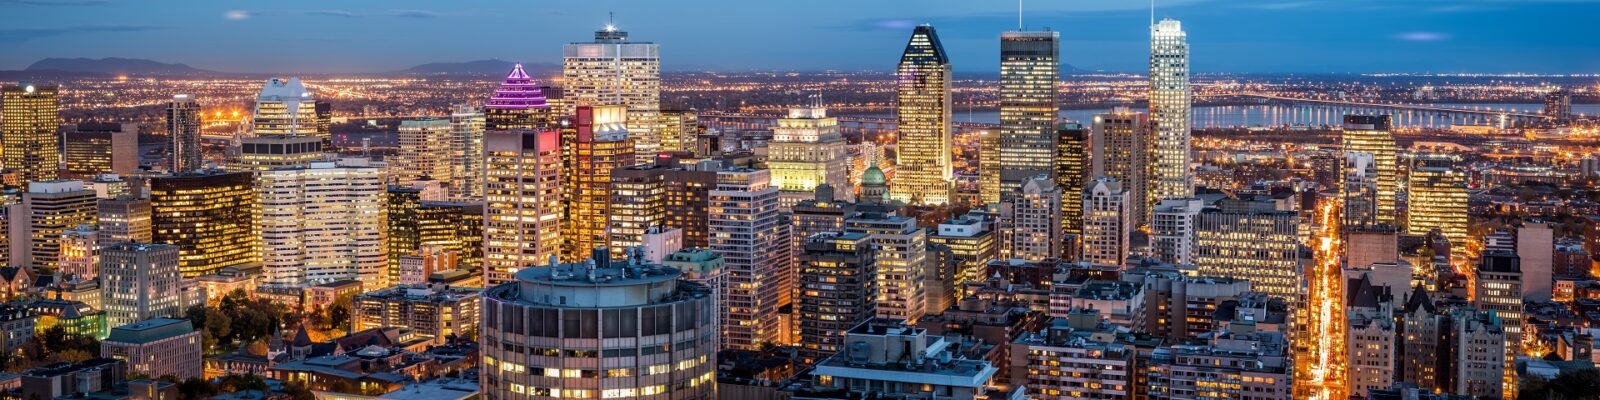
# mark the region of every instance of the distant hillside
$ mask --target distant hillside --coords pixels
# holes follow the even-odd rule
[[[422,64],[394,73],[413,75],[504,75],[512,69],[514,62],[495,59],[460,62],[447,62]],[[560,65],[552,63],[523,63],[526,72],[534,76],[541,76],[559,73]]]
[[[194,68],[184,64],[170,64],[144,59],[113,58],[96,59],[86,58],[47,58],[36,62],[27,67],[24,71],[40,72],[45,71],[57,71],[70,73],[103,74],[107,75],[170,76],[219,75],[218,72]]]

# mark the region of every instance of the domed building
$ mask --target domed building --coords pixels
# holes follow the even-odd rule
[[[866,203],[883,203],[888,201],[889,186],[884,172],[877,166],[873,165],[866,170],[863,174],[861,182],[861,202]]]

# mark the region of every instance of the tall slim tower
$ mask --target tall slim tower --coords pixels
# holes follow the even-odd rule
[[[0,87],[0,135],[0,141],[3,145],[4,167],[16,173],[20,182],[56,180],[59,176],[60,152],[58,93],[58,87],[29,84]]]
[[[467,105],[456,107],[451,116],[450,127],[452,136],[451,145],[451,177],[450,186],[452,198],[463,201],[478,201],[483,198],[484,168],[484,150],[483,143],[486,126],[486,119],[483,109]]]
[[[1075,241],[1076,236],[1081,233],[1082,203],[1075,198],[1086,188],[1092,169],[1090,152],[1092,148],[1090,131],[1078,123],[1062,124],[1058,130],[1056,154],[1055,153],[1056,186],[1060,188],[1066,201],[1062,203],[1062,225],[1068,241]],[[1070,244],[1062,250],[1065,251],[1077,247]]]
[[[736,169],[718,172],[717,187],[709,192],[709,248],[726,260],[727,286],[724,291],[727,301],[722,306],[722,331],[727,349],[758,349],[762,343],[777,343],[780,337],[778,308],[781,294],[789,289],[781,284],[787,281],[793,247],[778,209],[778,189],[771,185],[770,171],[765,170]]]
[[[1149,116],[1143,113],[1137,113],[1125,108],[1116,108],[1113,112],[1095,115],[1091,130],[1091,165],[1089,175],[1093,177],[1105,176],[1118,181],[1129,194],[1131,218],[1137,223],[1148,221],[1147,214],[1154,199],[1150,198],[1153,193],[1150,183],[1152,168],[1149,160],[1152,155],[1152,139]]]
[[[951,90],[952,72],[951,65],[933,26],[922,25],[915,28],[897,68],[897,137],[896,183],[891,189],[891,198],[911,204],[941,205],[949,203],[952,189],[952,147]]]
[[[415,182],[425,179],[448,182],[454,182],[452,166],[452,142],[451,121],[437,118],[428,117],[401,121],[398,131],[399,153],[396,162],[392,163],[395,182],[400,185],[410,185]]]
[[[648,42],[630,42],[627,32],[616,29],[613,24],[595,32],[593,42],[568,44],[564,47],[563,70],[564,99],[572,106],[583,105],[625,105],[628,110],[627,128],[636,148],[636,154],[640,163],[647,162],[660,151],[662,144],[659,114],[660,104],[660,68],[659,45]]]
[[[780,204],[783,209],[788,209],[797,203],[814,197],[818,186],[825,184],[835,187],[849,187],[848,174],[848,157],[845,138],[839,132],[838,119],[827,115],[826,109],[820,105],[820,101],[816,101],[811,106],[791,108],[787,118],[779,118],[773,130],[773,137],[769,145],[768,167],[772,173],[772,184],[780,189]],[[853,197],[849,191],[841,192],[846,201]]]
[[[105,313],[105,323],[120,326],[153,318],[180,316],[184,312],[179,290],[181,277],[179,263],[180,251],[177,246],[161,244],[137,243],[121,243],[101,249],[100,271],[106,286],[102,288],[102,302]]]
[[[1043,175],[1030,180],[1019,189],[1019,193],[1012,197],[1012,234],[1013,258],[1031,261],[1039,261],[1049,258],[1060,258],[1063,253],[1063,190]]]
[[[484,104],[485,130],[504,130],[519,129],[542,130],[553,126],[554,120],[551,107],[541,86],[535,83],[531,77],[525,72],[521,64],[516,64],[499,86]]]
[[[182,173],[202,167],[201,154],[199,142],[201,133],[202,119],[201,109],[195,96],[187,94],[178,94],[173,97],[166,110],[166,117],[169,140],[169,170],[174,173]]]
[[[1123,265],[1130,251],[1129,236],[1134,222],[1128,206],[1131,198],[1126,190],[1114,179],[1102,176],[1090,182],[1082,195],[1084,215],[1082,233],[1082,259],[1100,264],[1113,265]]]
[[[485,142],[486,168],[484,220],[484,275],[486,287],[515,281],[511,275],[523,268],[550,263],[550,258],[558,254],[561,241],[561,201],[559,133],[552,131],[518,130],[486,132]]]
[[[1056,120],[1059,114],[1056,90],[1059,78],[1059,33],[1051,31],[1037,32],[1004,32],[1001,37],[1000,86],[1000,121],[1001,129],[999,141],[1000,177],[1000,193],[1015,192],[1027,180],[1043,174],[1054,180],[1053,156]]]
[[[622,106],[600,106],[578,105],[572,120],[576,131],[570,146],[570,168],[563,170],[564,221],[562,228],[562,261],[578,262],[591,256],[595,248],[608,245],[608,229],[612,191],[612,174],[614,169],[631,165],[635,159],[633,142],[629,139],[626,124],[627,109]],[[627,249],[610,249],[620,258]]]
[[[874,317],[876,313],[877,269],[872,242],[866,234],[858,233],[826,232],[807,237],[801,242],[798,278],[799,290],[812,294],[798,298],[799,306],[800,353],[804,364],[811,365],[845,348],[844,333],[853,327]]]
[[[1397,221],[1396,195],[1398,190],[1398,159],[1396,142],[1391,132],[1390,117],[1386,115],[1371,116],[1367,115],[1345,115],[1341,137],[1343,151],[1348,154],[1354,152],[1368,153],[1372,155],[1372,167],[1376,172],[1375,188],[1374,223],[1394,226]]]
[[[286,79],[275,77],[268,80],[258,95],[254,109],[252,131],[257,136],[294,135],[326,137],[321,129],[322,124],[318,116],[317,103],[298,77]]]
[[[1164,19],[1151,28],[1150,78],[1150,115],[1156,132],[1151,161],[1153,174],[1148,202],[1169,198],[1188,198],[1194,195],[1192,176],[1189,168],[1190,157],[1191,92],[1189,74],[1189,51],[1186,34],[1177,20]]]
[[[1418,155],[1414,162],[1408,181],[1408,191],[1407,234],[1425,236],[1433,229],[1438,229],[1450,241],[1452,254],[1464,254],[1468,235],[1468,194],[1466,173],[1455,168],[1456,158],[1446,155]]]
[[[984,205],[998,203],[1001,199],[1000,168],[1000,136],[997,132],[987,131],[980,131],[978,141],[979,150],[978,154],[979,192],[980,203]]]

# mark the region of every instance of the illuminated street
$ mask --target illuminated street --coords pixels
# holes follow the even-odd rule
[[[1307,273],[1308,290],[1306,307],[1299,314],[1299,322],[1305,324],[1296,347],[1304,351],[1296,355],[1310,362],[1297,362],[1295,373],[1295,398],[1332,400],[1347,398],[1347,362],[1345,301],[1340,261],[1342,253],[1339,220],[1340,202],[1336,199],[1325,199],[1318,206],[1316,216],[1318,224],[1314,238],[1314,263]]]

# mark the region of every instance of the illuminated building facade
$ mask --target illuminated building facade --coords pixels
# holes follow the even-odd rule
[[[1190,157],[1191,92],[1189,74],[1189,50],[1186,33],[1182,29],[1179,20],[1164,19],[1151,27],[1150,73],[1150,115],[1155,134],[1150,155],[1151,177],[1149,184],[1149,202],[1167,198],[1188,198],[1194,195],[1191,172],[1189,168]]]
[[[58,178],[58,166],[60,162],[59,109],[58,87],[32,84],[0,87],[0,144],[3,144],[4,168],[17,174],[17,183],[54,180]]]
[[[86,281],[93,280],[99,271],[98,256],[97,231],[90,225],[81,225],[75,228],[64,231],[59,241],[60,249],[57,259],[58,271],[62,273],[66,279],[74,281]]]
[[[401,185],[409,185],[419,180],[427,179],[450,182],[454,182],[453,169],[453,155],[455,151],[451,121],[437,118],[424,118],[401,121],[398,130],[398,144],[399,150],[394,162],[390,164],[394,183]]]
[[[1197,266],[1200,275],[1248,280],[1254,290],[1291,304],[1299,304],[1307,285],[1300,258],[1299,229],[1299,214],[1292,211],[1261,210],[1233,211],[1217,209],[1209,209],[1199,213],[1196,219],[1193,262]]]
[[[1434,229],[1438,229],[1451,242],[1451,254],[1464,254],[1468,236],[1468,197],[1466,173],[1455,168],[1456,159],[1449,156],[1437,155],[1433,156],[1421,155],[1415,160],[1408,179],[1407,202],[1407,234],[1424,236]]]
[[[1081,259],[1095,263],[1109,265],[1122,265],[1130,252],[1129,236],[1133,228],[1130,193],[1121,187],[1120,183],[1114,179],[1102,176],[1090,182],[1081,196],[1084,213],[1081,246],[1082,244]]]
[[[981,218],[975,215],[963,215],[939,224],[935,234],[929,236],[929,242],[947,247],[958,264],[955,282],[980,281],[984,280],[984,266],[988,261],[998,258],[998,246],[997,233]]]
[[[432,343],[441,345],[446,344],[446,337],[453,335],[463,335],[478,328],[479,322],[482,289],[454,287],[442,285],[402,285],[365,292],[354,296],[351,302],[352,330],[359,331],[390,327],[400,327],[433,338]]]
[[[1476,289],[1474,299],[1477,309],[1491,313],[1496,320],[1505,321],[1502,327],[1504,339],[1503,361],[1502,368],[1504,393],[1494,393],[1497,391],[1475,391],[1470,394],[1484,396],[1501,395],[1508,399],[1514,398],[1517,391],[1518,379],[1515,369],[1515,361],[1522,348],[1522,330],[1524,311],[1524,302],[1522,294],[1524,284],[1524,275],[1521,260],[1516,253],[1504,250],[1488,250],[1483,254],[1474,276]],[[1474,380],[1470,377],[1461,381]]]
[[[486,119],[483,109],[467,105],[454,107],[450,119],[450,191],[453,199],[465,201],[479,201],[483,198],[484,166],[484,133],[486,129]]]
[[[646,238],[653,228],[665,228],[667,216],[665,206],[666,189],[664,169],[651,163],[613,169],[610,174],[610,205],[606,231],[607,237],[607,247],[619,255],[628,248],[646,245]],[[682,231],[678,230],[678,243],[682,243]]]
[[[1072,123],[1061,124],[1057,131],[1056,150],[1055,155],[1056,185],[1069,200],[1062,204],[1062,224],[1065,233],[1070,236],[1067,240],[1075,242],[1077,237],[1081,232],[1083,214],[1082,203],[1073,199],[1083,192],[1092,176],[1090,132],[1080,124]],[[1076,247],[1069,243],[1068,249]]]
[[[660,68],[659,45],[647,42],[630,42],[627,33],[608,24],[604,29],[596,30],[593,42],[568,44],[564,46],[563,67],[563,89],[566,100],[571,106],[588,105],[622,105],[627,107],[627,121],[628,135],[634,142],[639,163],[647,162],[661,150],[663,141],[660,126]]]
[[[926,285],[928,242],[926,230],[918,227],[916,218],[878,212],[860,213],[845,220],[845,232],[867,234],[874,247],[878,279],[877,313],[878,317],[901,319],[913,322],[920,319],[926,312],[927,292]]]
[[[1065,242],[1063,238],[1063,217],[1062,213],[1063,191],[1044,175],[1029,180],[1019,189],[1019,193],[1012,198],[1012,258],[1035,262],[1050,258],[1058,258],[1063,254],[1062,247]]]
[[[252,132],[257,136],[273,136],[290,135],[311,136],[327,140],[328,134],[322,127],[317,108],[317,103],[300,79],[296,77],[286,79],[275,77],[269,79],[257,96],[253,116]]]
[[[1001,193],[1014,192],[1029,179],[1042,174],[1054,178],[1054,138],[1059,110],[1056,103],[1060,63],[1058,32],[1046,31],[1042,32],[1005,32],[1001,34],[1000,97],[999,177]]]
[[[1346,154],[1354,152],[1372,154],[1372,169],[1376,171],[1375,186],[1375,215],[1372,221],[1376,224],[1395,225],[1397,216],[1396,203],[1398,164],[1396,143],[1391,131],[1390,117],[1386,115],[1373,116],[1367,115],[1345,115],[1341,137],[1342,149]]]
[[[149,180],[153,242],[174,245],[179,248],[179,267],[185,278],[211,274],[228,267],[248,268],[259,266],[262,261],[257,254],[260,237],[254,232],[257,226],[255,217],[256,197],[252,172],[196,173],[156,177]]]
[[[670,152],[674,151],[691,152],[695,150],[697,138],[701,131],[698,121],[698,112],[681,105],[664,105],[660,112],[660,136],[662,141],[661,152]]]
[[[485,130],[493,131],[519,129],[543,130],[553,126],[556,119],[542,89],[524,70],[521,64],[516,64],[492,95],[484,104]]]
[[[787,118],[779,118],[773,129],[773,138],[768,143],[769,150],[767,166],[771,170],[772,184],[780,189],[780,208],[789,209],[796,203],[813,197],[819,185],[826,184],[836,187],[849,187],[847,166],[848,158],[845,139],[840,134],[837,118],[828,116],[825,108],[820,105],[820,98],[814,98],[814,105],[790,108]],[[839,192],[841,198],[847,201],[853,197],[850,191]]]
[[[200,143],[201,129],[203,120],[201,108],[195,96],[188,94],[178,94],[168,103],[165,116],[169,143],[167,158],[169,171],[175,173],[187,172],[201,168],[203,164]]]
[[[876,313],[877,271],[872,243],[865,233],[818,233],[805,239],[799,255],[798,287],[801,294],[798,300],[800,351],[801,363],[811,365],[844,349],[844,334],[851,328],[874,317]]]
[[[103,278],[102,301],[108,326],[120,326],[153,318],[178,317],[184,312],[179,289],[181,276],[179,260],[181,250],[176,246],[161,244],[135,243],[124,243],[101,248],[101,274]]]
[[[559,134],[553,131],[520,130],[488,131],[485,138],[486,168],[484,222],[484,269],[485,287],[512,282],[512,274],[525,267],[547,263],[550,257],[558,254],[561,241],[561,203],[562,197]]]
[[[611,185],[613,169],[634,164],[635,147],[626,125],[627,108],[620,106],[600,106],[578,105],[572,123],[575,133],[568,148],[570,162],[563,172],[565,216],[562,228],[562,246],[561,259],[567,262],[578,262],[591,255],[591,251],[608,243],[607,227],[610,222],[610,206],[613,194]],[[619,254],[625,249],[611,249]]]
[[[922,25],[915,28],[898,65],[896,74],[897,104],[896,181],[891,190],[891,198],[909,204],[948,205],[953,188],[951,96],[952,72],[951,65],[933,26]]]
[[[1363,152],[1344,152],[1343,177],[1340,188],[1340,194],[1343,206],[1342,225],[1353,228],[1371,228],[1377,226],[1378,204],[1378,170],[1372,154]]]
[[[231,155],[226,164],[226,169],[233,172],[250,171],[262,171],[279,168],[305,167],[314,162],[331,160],[331,154],[325,151],[325,142],[322,138],[311,136],[267,136],[241,139],[236,153]]]
[[[1152,211],[1149,240],[1151,257],[1163,263],[1183,265],[1193,265],[1195,226],[1197,217],[1204,207],[1201,199],[1192,198],[1162,199]]]
[[[715,398],[715,373],[718,336],[716,300],[713,289],[681,278],[685,274],[674,268],[652,265],[634,265],[617,259],[587,269],[584,264],[562,264],[530,268],[517,272],[512,282],[485,290],[482,300],[482,315],[479,332],[482,345],[482,393],[490,399],[584,398],[660,398],[707,400]]]
[[[979,150],[979,197],[982,204],[996,204],[1001,200],[1000,169],[1000,135],[996,132],[980,131],[978,140]]]
[[[1151,168],[1149,161],[1152,140],[1150,120],[1148,114],[1133,112],[1125,108],[1119,108],[1110,113],[1096,115],[1091,127],[1091,157],[1089,177],[1105,176],[1116,180],[1129,193],[1132,218],[1137,223],[1144,223],[1151,202],[1149,181]]]
[[[718,172],[717,187],[709,192],[709,249],[724,258],[727,272],[726,302],[721,304],[724,348],[754,350],[764,343],[779,343],[778,308],[781,297],[786,297],[790,288],[783,285],[791,275],[792,246],[778,208],[778,187],[772,186],[769,170],[732,169]]]
[[[149,200],[135,198],[128,196],[120,196],[112,199],[99,199],[97,205],[97,222],[98,240],[101,245],[129,242],[152,243],[152,212]]]
[[[11,221],[25,223],[28,240],[27,250],[25,254],[29,259],[17,264],[31,266],[36,271],[53,271],[58,269],[58,258],[61,251],[61,241],[64,232],[84,224],[92,226],[96,224],[96,199],[93,191],[84,189],[81,181],[66,180],[28,182],[28,191],[22,194],[22,205],[26,212],[25,219],[15,219]]]
[[[387,286],[385,243],[385,197],[384,172],[381,168],[342,166],[331,163],[315,163],[307,168],[280,169],[258,172],[256,186],[259,215],[258,225],[261,236],[259,251],[262,257],[264,276],[263,284],[284,287],[301,287],[352,279],[361,281],[364,290],[374,290]]]
[[[432,247],[441,252],[453,254],[459,269],[475,270],[481,267],[483,262],[483,204],[474,202],[434,201],[422,200],[421,189],[391,186],[387,188],[386,203],[386,241],[388,264],[385,278],[396,282],[402,274],[400,269],[403,257],[419,255],[424,248]]]
[[[126,175],[133,174],[139,168],[138,125],[133,123],[80,123],[63,133],[63,167],[60,173],[66,178],[87,180],[101,174],[115,174]]]

